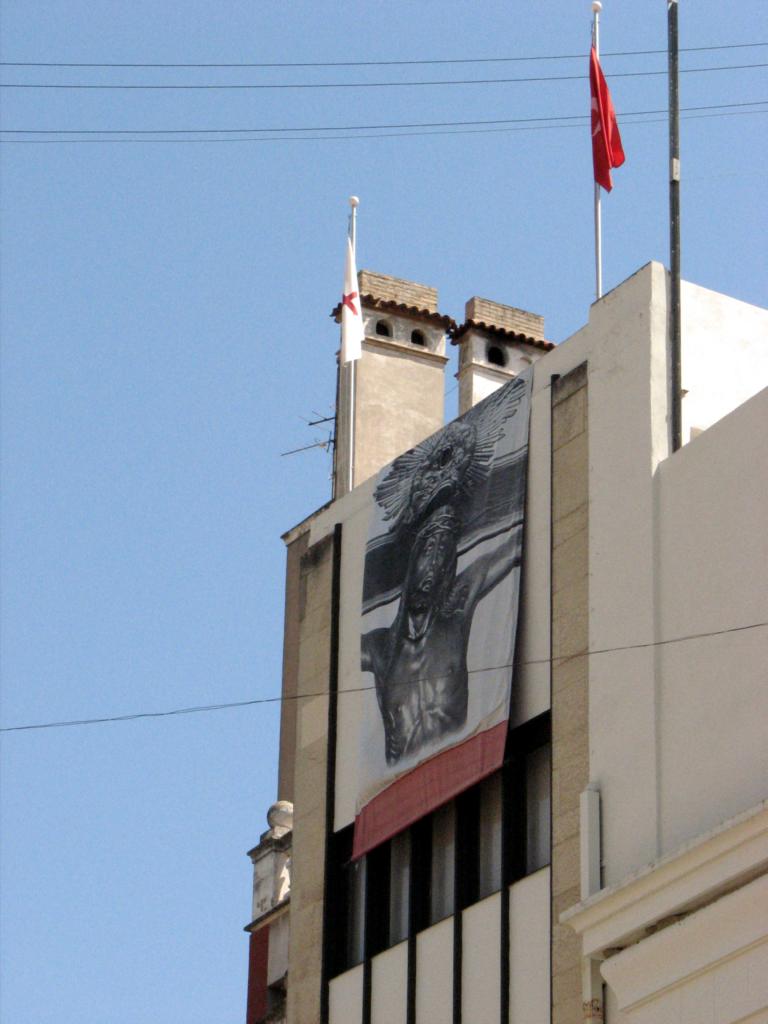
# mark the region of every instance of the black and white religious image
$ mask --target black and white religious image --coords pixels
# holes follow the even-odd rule
[[[483,614],[484,603],[521,563],[525,497],[530,379],[528,375],[513,380],[466,414],[394,461],[381,475],[374,494],[375,504],[364,566],[361,668],[373,676],[379,715],[378,742],[390,771],[404,768],[461,739],[499,706],[500,691],[508,692],[517,610],[517,585],[505,587],[506,615]],[[474,676],[501,667],[504,684],[484,687],[467,722]],[[498,635],[498,621],[510,623],[508,636],[484,636],[491,628]]]

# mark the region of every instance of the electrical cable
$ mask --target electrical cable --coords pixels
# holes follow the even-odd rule
[[[388,82],[282,83],[154,84],[18,83],[0,83],[2,89],[91,90],[155,91],[218,90],[277,90],[354,89],[453,86],[534,83],[585,80],[589,75],[577,75],[461,80],[394,81]],[[768,67],[767,63],[680,69],[680,74],[757,69]],[[667,76],[668,70],[655,71],[612,72],[610,79],[662,76]]]
[[[262,68],[266,69],[344,67],[453,65],[484,63],[500,63],[576,59],[583,59],[584,53],[535,56],[468,58],[444,58],[401,60],[341,61],[313,62],[270,62],[254,63],[240,62],[218,63],[179,62],[175,63],[149,62],[60,62],[0,61],[0,67],[110,68],[158,68],[167,69],[200,68],[210,69],[223,68]],[[680,47],[680,52],[701,52],[760,47],[768,45],[762,42],[723,44],[712,46]],[[667,50],[653,49],[654,50],[609,51],[602,53],[602,57],[651,55],[666,54]]]
[[[589,120],[590,114],[576,114],[572,115],[495,119],[449,121],[322,126],[249,128],[161,129],[42,129],[0,128],[0,134],[73,135],[91,135],[98,134],[123,135],[230,134],[251,134],[275,132],[296,133],[327,131],[360,131],[460,127],[570,121],[575,120]],[[765,105],[768,100],[761,100],[682,107],[681,112],[718,110]],[[667,114],[666,108],[646,110],[621,111],[616,115],[621,118],[638,116]]]
[[[0,139],[0,145],[68,145],[85,144],[98,145],[112,142],[130,144],[140,143],[153,144],[169,144],[206,143],[210,145],[232,142],[353,142],[361,139],[392,138],[419,138],[430,135],[483,135],[524,131],[553,131],[563,128],[578,128],[583,131],[588,124],[577,124],[525,125],[510,128],[463,128],[428,131],[376,132],[356,135],[260,135],[256,137],[245,135],[235,138],[14,138]],[[768,114],[767,111],[734,111],[715,114],[689,114],[680,116],[682,121],[689,121],[701,118],[715,118],[742,117],[758,114]],[[667,124],[667,118],[648,118],[642,121],[626,121],[623,127],[628,129],[634,125]]]
[[[131,721],[139,719],[157,718],[214,711],[266,704],[281,703],[329,696],[329,691],[318,691],[310,693],[188,707],[156,712],[144,712],[108,717],[58,721],[16,726],[0,727],[0,732],[14,732]],[[768,626],[767,621],[718,630],[691,634],[663,640],[589,650],[558,658],[533,659],[517,663],[518,667],[552,664],[562,665],[580,658],[625,651],[652,648],[740,632]],[[478,669],[468,669],[469,675],[496,671],[516,667],[514,662]],[[338,689],[338,695],[363,692],[375,690],[375,685]]]

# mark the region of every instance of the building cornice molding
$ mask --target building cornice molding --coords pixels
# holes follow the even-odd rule
[[[245,932],[252,933],[260,930],[266,926],[272,923],[278,918],[288,913],[290,901],[290,894],[287,897],[243,928]]]
[[[289,545],[300,536],[310,530],[313,522],[320,515],[333,503],[332,499],[315,510],[297,524],[289,529],[280,536],[286,546]]]
[[[628,1021],[647,1018],[642,1010],[652,1002],[661,1019],[671,1019],[665,1011],[679,1012],[681,990],[687,995],[688,1011],[684,1019],[690,1022],[690,985],[696,986],[706,976],[713,991],[727,991],[734,978],[744,978],[754,971],[755,979],[762,969],[755,964],[765,960],[764,952],[767,941],[764,920],[764,909],[768,900],[768,875],[758,878],[604,961],[600,966],[601,973],[616,995],[619,1007]],[[730,990],[731,998],[727,1016],[718,1014],[718,1021],[755,1021],[765,1019],[762,1015],[766,1008],[764,992],[758,984],[746,984]]]
[[[560,915],[560,921],[569,925],[582,937],[583,953],[586,957],[603,958],[640,940],[687,915],[711,903],[768,871],[768,801],[765,801],[661,859],[646,866],[617,885],[604,889]]]
[[[366,335],[363,343],[364,349],[382,349],[390,353],[395,353],[409,359],[415,359],[444,365],[449,361],[449,357],[433,352],[426,348],[420,348],[416,346],[408,346],[388,338],[381,336]]]

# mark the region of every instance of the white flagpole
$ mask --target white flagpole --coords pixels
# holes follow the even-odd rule
[[[348,479],[348,491],[353,490],[354,486],[355,427],[355,399],[356,365],[357,360],[353,359],[349,364],[350,382],[349,431],[349,456]],[[358,196],[350,196],[349,201],[351,209],[349,225],[349,234],[353,252],[355,269],[357,264],[356,257],[356,222],[357,208],[360,202]],[[360,296],[357,301],[360,302]]]
[[[602,295],[602,248],[601,215],[601,186],[595,181],[594,186],[594,221],[595,243],[595,265],[596,299],[600,299]],[[599,60],[599,16],[603,6],[600,0],[593,0],[592,5],[593,16],[592,41],[596,54]]]

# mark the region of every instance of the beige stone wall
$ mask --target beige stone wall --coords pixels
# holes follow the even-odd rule
[[[359,272],[358,279],[359,290],[362,295],[370,294],[376,298],[387,301],[393,301],[431,312],[437,312],[438,291],[434,288],[411,281],[390,276],[363,269]]]
[[[299,696],[296,726],[296,756],[294,770],[294,812],[288,1000],[288,1024],[319,1024],[321,985],[326,798],[328,697],[308,695],[328,692],[331,639],[332,536],[328,536],[306,549],[301,558],[297,592],[298,630],[298,655],[296,687]]]
[[[357,362],[355,462],[354,483],[359,485],[399,455],[442,427],[444,423],[444,368],[447,358],[432,353],[409,350],[393,344],[378,343],[366,338],[363,358]]]
[[[538,339],[544,339],[544,317],[524,310],[475,296],[468,300],[465,305],[465,315],[466,319],[520,333]]]
[[[552,403],[552,655],[552,766],[552,1024],[581,1024],[582,1006],[580,943],[570,927],[559,923],[559,914],[580,900],[579,798],[589,779],[588,706],[588,629],[589,625],[588,556],[588,477],[589,459],[587,430],[588,398],[586,363],[581,365],[553,384]]]
[[[305,532],[287,541],[282,681],[282,695],[284,699],[281,710],[278,785],[278,799],[294,802],[294,776],[298,703],[296,699],[298,680],[299,628],[300,566],[302,557],[307,550],[309,535],[309,525]]]

